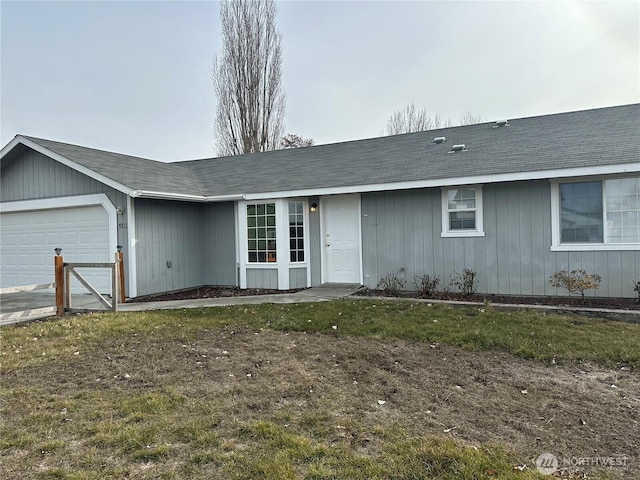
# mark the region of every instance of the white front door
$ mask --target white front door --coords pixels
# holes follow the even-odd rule
[[[360,195],[341,195],[337,196],[323,197],[321,205],[323,215],[324,283],[361,283],[360,246]]]

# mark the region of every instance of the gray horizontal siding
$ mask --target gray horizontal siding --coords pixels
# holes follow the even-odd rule
[[[208,204],[203,207],[204,243],[204,255],[205,263],[204,280],[208,285],[237,286],[237,275],[235,247],[236,243],[234,203],[230,202]]]
[[[487,185],[483,186],[484,222],[485,236],[468,238],[441,238],[441,189],[422,189],[362,194],[363,263],[366,287],[375,287],[381,275],[393,272],[407,280],[407,289],[412,289],[415,275],[429,274],[440,276],[441,287],[447,285],[455,273],[461,273],[466,267],[478,273],[478,292],[485,293],[524,295],[566,295],[566,290],[550,287],[549,277],[560,269],[581,269],[603,276],[600,288],[586,294],[598,296],[635,296],[633,281],[640,278],[640,251],[551,252],[551,224],[550,185],[548,181],[532,181]]]
[[[247,268],[246,274],[247,276],[247,288],[276,289],[278,288],[278,273],[277,269],[267,269]]]
[[[289,268],[289,289],[306,288],[307,286],[307,268]]]

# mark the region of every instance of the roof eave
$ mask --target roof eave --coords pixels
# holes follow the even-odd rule
[[[135,198],[159,199],[207,203],[214,202],[220,202],[242,200],[246,198],[244,194],[234,194],[211,196],[195,195],[165,192],[142,190],[134,190],[130,195]]]

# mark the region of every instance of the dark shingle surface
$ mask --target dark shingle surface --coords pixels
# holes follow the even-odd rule
[[[401,135],[295,149],[169,164],[33,138],[35,142],[131,188],[184,194],[217,195],[255,193],[429,180],[582,167],[591,167],[640,162],[640,104],[510,120],[510,127],[493,128],[494,122]],[[454,154],[447,153],[453,145],[464,143],[468,151]],[[431,143],[436,136],[446,136],[446,144]]]
[[[200,190],[191,170],[180,163],[167,163],[121,154],[31,137],[25,136],[24,137],[66,158],[134,190],[144,190],[201,195],[205,194]]]

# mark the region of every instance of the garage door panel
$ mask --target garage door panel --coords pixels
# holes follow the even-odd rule
[[[65,261],[70,263],[79,262],[111,262],[109,239],[109,217],[103,206],[88,206],[1,214],[0,249],[0,286],[13,286],[53,282],[53,264],[54,248],[61,247]],[[110,293],[111,282],[109,269],[79,269],[80,273],[95,287],[102,293]],[[75,279],[72,283],[72,292],[87,292]]]
[[[31,267],[31,256],[30,256],[26,254],[20,254],[18,257],[18,267],[27,268]]]
[[[47,237],[46,233],[42,232],[44,233],[34,233],[32,237],[32,245],[38,247],[45,247],[47,244]]]

